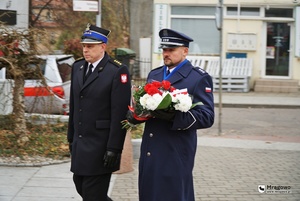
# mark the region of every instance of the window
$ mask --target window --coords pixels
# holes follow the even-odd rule
[[[17,11],[11,10],[2,10],[1,8],[0,13],[0,22],[2,22],[6,25],[16,25],[17,23]]]
[[[190,43],[189,54],[202,54],[207,55],[214,54],[219,54],[220,50],[220,34],[216,27],[215,19],[215,15],[216,9],[215,7],[183,6],[171,6],[171,28],[175,30],[183,33],[194,39],[194,41]]]
[[[52,21],[52,15],[50,11],[48,10],[46,14],[46,20],[48,21]]]
[[[69,57],[67,57],[60,59],[57,60],[58,68],[59,72],[63,82],[69,81],[71,78],[71,69],[72,65],[74,62],[75,61],[73,57],[71,56]]]
[[[42,74],[44,75],[45,73],[46,64],[46,60],[42,59],[39,59],[39,63],[34,63],[28,64],[27,68],[30,73],[26,73],[25,75],[25,79],[31,80],[40,79],[40,73],[37,68],[39,67]]]
[[[276,8],[275,8],[270,8],[265,11],[265,16],[268,17],[283,17],[292,18],[293,16],[293,9]]]
[[[240,16],[259,16],[260,14],[260,8],[252,7],[241,7],[240,10]],[[238,7],[227,7],[227,15],[232,16],[237,16],[238,14]]]

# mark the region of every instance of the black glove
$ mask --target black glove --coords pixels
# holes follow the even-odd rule
[[[134,118],[134,113],[131,111],[129,109],[126,115],[126,120],[127,118],[128,122],[135,125],[138,124],[145,122],[145,121],[138,120]]]
[[[72,152],[72,143],[69,143],[69,151],[71,155]]]
[[[106,151],[106,152],[103,159],[104,161],[104,167],[109,168],[115,167],[118,163],[121,157],[121,153],[117,153],[112,151]]]
[[[155,110],[151,112],[151,115],[155,117],[156,118],[157,118],[169,121],[173,121],[175,116],[175,112],[177,111],[173,110],[167,110],[162,109],[158,110]]]

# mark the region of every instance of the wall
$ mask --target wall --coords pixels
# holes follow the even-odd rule
[[[255,80],[260,77],[261,72],[259,70],[261,66],[261,64],[260,60],[262,54],[264,54],[262,50],[263,45],[262,42],[262,33],[261,35],[262,26],[263,22],[258,20],[240,20],[240,22],[236,21],[238,20],[225,20],[223,24],[223,53],[222,57],[225,58],[227,52],[230,53],[230,52],[239,53],[245,53],[247,54],[247,58],[249,58],[253,59],[253,69],[257,69],[253,71],[252,76],[250,81],[250,85],[253,86]],[[228,43],[228,33],[250,33],[255,35],[256,37],[256,46],[255,50],[229,50],[227,49]]]

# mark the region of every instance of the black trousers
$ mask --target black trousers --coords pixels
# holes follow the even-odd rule
[[[78,193],[83,199],[83,201],[107,201],[111,200],[107,195],[108,190],[111,177],[111,173],[106,174],[91,176],[81,176],[73,174],[73,179],[76,189]]]

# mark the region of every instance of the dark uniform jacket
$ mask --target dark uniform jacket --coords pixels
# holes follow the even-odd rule
[[[130,101],[131,91],[131,86],[129,74],[127,67],[112,59],[105,53],[105,55],[93,72],[84,83],[83,79],[86,67],[88,64],[84,59],[76,61],[73,65],[72,72],[70,98],[70,108],[68,132],[68,141],[72,143],[71,164],[71,170],[74,174],[87,176],[94,175],[98,175],[115,171],[119,169],[119,164],[113,168],[105,168],[103,165],[103,158],[106,150],[117,151],[121,152],[122,150],[126,132],[122,127],[121,121],[126,119],[126,115]]]
[[[189,93],[193,98],[193,103],[201,101],[204,105],[199,105],[191,109],[187,112],[176,111],[175,118],[173,122],[162,120],[158,118],[152,118],[146,121],[142,141],[139,165],[139,193],[140,201],[194,201],[193,178],[192,173],[197,145],[197,137],[196,133],[197,129],[201,129],[211,127],[214,122],[214,106],[212,90],[213,86],[211,76],[201,69],[193,67],[190,62],[187,62],[167,79],[177,89],[187,88]],[[164,67],[160,67],[151,71],[148,76],[148,83],[153,80],[162,81],[164,77]]]

